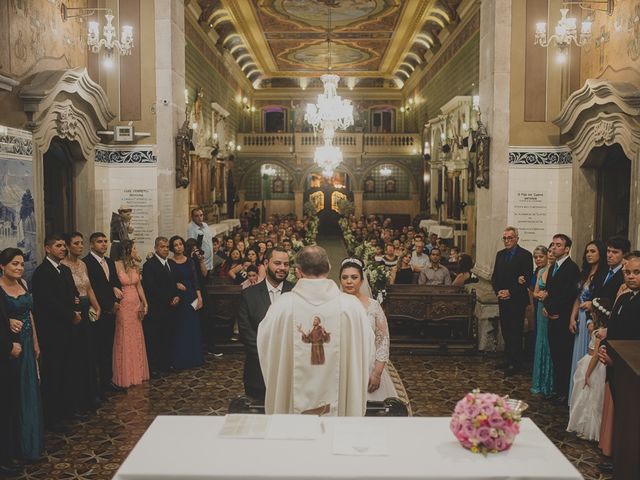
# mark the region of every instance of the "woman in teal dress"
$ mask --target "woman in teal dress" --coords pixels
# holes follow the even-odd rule
[[[28,461],[34,461],[40,459],[44,450],[43,437],[43,421],[37,363],[39,348],[36,331],[31,313],[32,305],[32,298],[22,277],[24,270],[24,259],[22,251],[16,248],[6,248],[0,255],[0,265],[3,274],[0,280],[0,285],[10,319],[20,320],[23,324],[19,334],[19,341],[22,347],[22,353],[14,362],[19,384],[19,411],[17,421],[17,450],[21,459]]]
[[[532,393],[541,394],[545,396],[551,396],[554,388],[553,381],[553,367],[550,350],[548,336],[548,319],[543,313],[543,301],[546,297],[547,293],[545,290],[548,271],[553,268],[555,261],[553,254],[549,248],[547,253],[548,257],[548,265],[539,269],[536,284],[533,295],[534,299],[537,300],[536,313],[536,339],[534,351],[534,357],[532,381],[532,385],[531,389]]]

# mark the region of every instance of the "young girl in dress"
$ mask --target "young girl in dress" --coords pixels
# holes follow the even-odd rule
[[[606,368],[598,359],[597,353],[599,348],[600,339],[595,336],[595,327],[590,336],[590,341],[587,354],[578,361],[573,379],[574,386],[571,399],[570,418],[567,428],[567,432],[575,432],[580,438],[597,441],[599,440],[604,400],[606,373]],[[611,304],[609,300],[596,298],[592,302],[592,315],[595,326],[602,326],[610,314]]]

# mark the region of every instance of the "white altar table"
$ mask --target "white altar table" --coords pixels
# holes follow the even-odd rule
[[[470,479],[579,480],[583,477],[529,418],[523,419],[520,433],[510,451],[485,456],[474,454],[462,448],[449,430],[450,418],[372,418],[322,418],[323,431],[314,440],[286,440],[229,438],[218,435],[226,417],[205,416],[158,416],[144,434],[115,476],[114,480],[131,480],[280,479],[429,479],[466,480]],[[344,427],[374,431],[387,439],[388,455],[332,455],[335,428]]]
[[[210,223],[209,228],[211,232],[214,237],[228,232],[230,229],[229,225],[225,223],[218,223],[216,224],[211,224]]]
[[[241,225],[241,221],[237,218],[233,218],[235,219],[230,219],[222,220],[221,223],[228,225],[229,229],[230,230],[231,230],[236,227],[240,227]]]

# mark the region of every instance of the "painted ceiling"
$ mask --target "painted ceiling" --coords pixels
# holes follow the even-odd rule
[[[438,34],[444,28],[459,21],[456,8],[462,0],[197,0],[202,10],[200,24],[205,29],[216,29],[221,46],[232,53],[249,79],[274,84],[287,84],[286,78],[313,77],[329,69],[342,76],[357,77],[370,83],[398,80],[404,82],[418,66],[424,62],[426,51],[439,48]]]

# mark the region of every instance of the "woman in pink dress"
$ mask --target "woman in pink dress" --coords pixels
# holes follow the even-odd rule
[[[113,352],[113,383],[118,386],[126,388],[132,385],[140,384],[144,381],[149,379],[149,372],[142,324],[142,320],[147,312],[147,301],[140,280],[140,274],[138,266],[140,259],[137,253],[135,243],[129,239],[122,242],[120,260],[115,262],[118,277],[122,285],[123,297],[116,315],[116,322]]]

